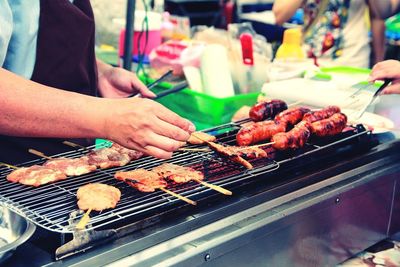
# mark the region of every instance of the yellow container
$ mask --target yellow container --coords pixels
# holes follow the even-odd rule
[[[302,40],[302,33],[300,28],[292,28],[294,29],[289,29],[285,30],[283,40],[283,42],[278,49],[276,55],[276,59],[281,59],[300,60],[304,60],[305,58],[305,54],[301,46]]]

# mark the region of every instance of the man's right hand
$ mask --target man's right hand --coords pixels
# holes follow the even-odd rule
[[[179,116],[162,105],[152,100],[141,98],[129,98],[127,99],[103,99],[106,103],[106,108],[99,111],[106,119],[104,123],[104,128],[105,138],[116,142],[128,148],[135,149],[149,155],[159,158],[171,158],[172,152],[183,146],[190,135],[195,130],[195,126],[189,121]]]
[[[392,79],[393,79],[392,83],[388,86],[382,91],[382,94],[400,94],[400,61],[394,60],[387,60],[378,63],[374,66],[371,72],[370,76],[368,80],[371,82],[373,82],[377,80]]]

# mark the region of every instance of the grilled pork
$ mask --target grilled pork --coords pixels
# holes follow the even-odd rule
[[[68,176],[77,176],[89,173],[94,171],[97,169],[96,165],[91,164],[89,163],[89,159],[86,155],[82,157],[73,159],[67,158],[58,158],[52,159],[46,162],[43,166],[44,166],[57,170],[59,170]]]
[[[116,204],[120,201],[121,194],[120,190],[115,187],[109,185],[98,183],[93,183],[91,184],[87,184],[79,188],[77,192],[78,204],[79,209],[84,210],[93,209],[91,210],[100,211],[111,208],[115,208]]]
[[[205,176],[201,172],[189,167],[180,166],[175,164],[167,163],[165,163],[152,169],[152,171],[163,177],[168,180],[172,181],[176,183],[185,183],[190,181],[194,179],[199,180],[203,180]]]
[[[133,160],[140,158],[143,154],[137,151],[128,149],[116,144],[112,144],[114,145],[108,148],[104,148],[93,151],[88,154],[89,160],[89,164],[93,164],[102,169],[107,169],[107,168],[124,166]]]
[[[157,189],[166,187],[167,183],[162,177],[155,172],[151,171],[148,171],[144,169],[138,169],[130,171],[120,171],[115,173],[115,178],[125,182],[131,186],[142,192],[153,192]]]
[[[30,167],[25,167],[19,168],[11,172],[6,178],[8,181],[25,185],[38,187],[38,186],[46,184],[60,180],[66,179],[67,177],[62,171],[50,168],[45,166],[34,165]]]

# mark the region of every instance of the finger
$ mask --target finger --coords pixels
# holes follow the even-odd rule
[[[147,145],[144,147],[148,146],[152,146],[168,152],[172,152],[178,150],[178,149],[186,144],[185,142],[177,141],[173,139],[154,133],[149,133],[145,141]]]
[[[167,159],[171,158],[173,153],[171,152],[165,151],[156,147],[152,146],[148,145],[150,146],[146,146],[144,150],[144,153],[151,156],[162,159]]]
[[[174,125],[169,123],[162,120],[156,120],[153,125],[153,126],[152,130],[156,133],[163,136],[173,139],[177,141],[185,142],[189,139],[190,135],[187,131],[180,128]]]
[[[188,120],[183,118],[178,115],[160,104],[161,108],[162,106],[162,111],[157,113],[156,116],[160,119],[166,122],[174,125],[190,133],[194,132],[196,129],[193,123]]]
[[[400,83],[396,83],[391,85],[390,85],[385,88],[382,92],[381,94],[400,94]]]
[[[156,95],[147,88],[136,76],[137,75],[132,75],[131,82],[132,87],[138,91],[143,97],[148,98],[154,98]]]

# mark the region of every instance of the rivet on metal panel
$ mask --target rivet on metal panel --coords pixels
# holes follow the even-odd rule
[[[204,258],[206,262],[207,261],[211,259],[211,258],[210,254],[206,254]]]
[[[335,204],[339,204],[340,200],[340,198],[338,196],[335,200]]]

